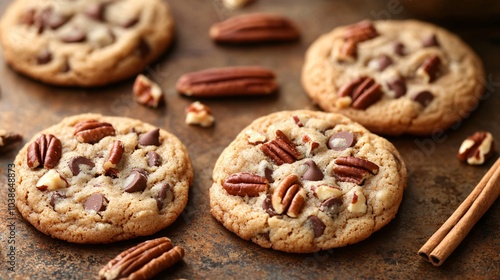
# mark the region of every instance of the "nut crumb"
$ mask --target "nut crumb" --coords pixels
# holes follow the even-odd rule
[[[209,127],[213,125],[216,120],[212,114],[211,109],[207,106],[198,101],[192,103],[186,107],[186,117],[185,122],[189,125],[198,125],[204,127]]]

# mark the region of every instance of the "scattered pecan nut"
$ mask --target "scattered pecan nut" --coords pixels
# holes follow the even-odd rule
[[[42,166],[49,169],[54,168],[58,163],[62,155],[62,145],[60,140],[52,134],[48,135],[42,134],[32,143],[28,146],[27,153],[27,163],[29,168],[33,169]]]
[[[9,133],[4,130],[0,129],[0,153],[8,151],[9,147],[10,147],[16,143],[17,143],[21,142],[23,138],[22,135],[14,133]]]
[[[269,184],[267,179],[263,177],[251,173],[245,172],[241,172],[232,174],[225,179],[222,185],[227,192],[232,195],[243,196],[241,197],[247,196],[251,197],[258,196],[262,192],[267,191]]]
[[[372,175],[377,174],[379,170],[379,166],[372,162],[365,159],[355,157],[351,156],[344,156],[342,157],[338,157],[335,161],[336,164],[333,168],[334,175],[338,181],[346,182],[350,182],[354,183],[358,185],[362,185],[365,179]]]
[[[298,30],[294,23],[286,17],[273,14],[256,13],[252,14],[246,14],[232,17],[226,20],[211,26],[209,33],[211,38],[215,41],[221,43],[249,43],[266,42],[289,41],[298,39],[300,35]]]
[[[281,165],[285,163],[291,164],[302,157],[301,153],[297,150],[296,145],[280,130],[276,130],[276,138],[266,143],[262,144],[261,148],[264,153],[273,160],[276,164]]]
[[[417,75],[421,76],[427,83],[431,83],[436,80],[440,72],[441,60],[438,55],[432,55],[424,60],[424,61],[421,65],[417,70]]]
[[[374,104],[382,98],[383,92],[381,91],[381,87],[373,78],[367,77],[359,77],[341,87],[338,92],[338,95],[340,98],[345,97],[350,97],[352,102],[351,105],[353,108],[363,110]]]
[[[305,202],[307,195],[305,190],[300,183],[298,178],[295,174],[291,174],[286,177],[280,183],[274,191],[272,195],[272,205],[274,209],[277,214],[281,214],[285,213],[289,216],[295,218],[299,215]]]
[[[186,116],[185,123],[189,125],[199,125],[203,127],[209,127],[213,125],[215,120],[214,116],[212,114],[210,107],[207,106],[198,101],[196,101],[187,106],[185,110]]]
[[[461,145],[458,152],[458,156],[459,160],[466,162],[471,165],[480,165],[484,163],[494,154],[495,148],[493,136],[490,132],[482,131],[478,131],[473,134],[465,139]]]
[[[110,136],[115,136],[115,130],[111,124],[104,122],[100,122],[96,120],[87,120],[78,123],[75,125],[75,129],[74,134],[78,141],[83,143],[87,143],[94,144],[98,142],[105,137]]]
[[[155,239],[146,241],[135,246],[121,253],[105,265],[99,272],[100,279],[107,279],[105,280],[126,278],[129,279],[150,279],[163,270],[173,265],[182,259],[184,255],[184,251],[182,247],[176,246],[174,247],[170,239],[166,237],[162,237]]]
[[[156,108],[164,102],[163,92],[159,85],[155,83],[140,73],[137,77],[134,83],[133,88],[134,97],[136,101],[141,104],[149,107]]]
[[[189,96],[200,97],[214,97],[229,96],[252,95],[267,95],[275,92],[278,86],[275,80],[275,74],[269,69],[258,66],[236,66],[234,67],[229,67],[211,68],[204,70],[185,74],[179,78],[176,84],[176,88],[179,93]]]
[[[118,171],[116,167],[120,161],[124,152],[124,147],[123,143],[119,140],[114,140],[114,141],[107,159],[104,163],[103,166],[104,172],[105,170],[106,175],[113,177],[117,177]]]

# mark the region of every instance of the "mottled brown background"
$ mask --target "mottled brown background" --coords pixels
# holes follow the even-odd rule
[[[259,0],[243,10],[228,11],[216,0],[170,0],[176,24],[176,39],[174,45],[157,63],[143,71],[158,82],[166,92],[167,106],[156,111],[135,104],[131,97],[132,80],[97,89],[59,88],[42,84],[17,74],[0,62],[0,127],[23,134],[26,141],[38,131],[61,120],[65,116],[87,112],[93,112],[137,118],[168,130],[177,135],[189,149],[196,174],[188,205],[182,215],[171,227],[152,236],[109,245],[77,245],[53,239],[42,234],[15,213],[16,273],[7,273],[8,234],[7,189],[6,168],[13,160],[17,150],[0,156],[0,279],[94,279],[102,266],[119,252],[149,238],[167,236],[187,250],[184,261],[161,274],[157,279],[219,279],[223,278],[258,279],[290,279],[397,278],[401,279],[472,278],[497,279],[500,274],[500,204],[496,202],[442,267],[436,268],[417,257],[417,251],[462,202],[494,161],[480,167],[467,166],[456,161],[456,152],[462,140],[476,130],[489,130],[500,141],[500,54],[500,24],[489,17],[495,11],[484,7],[485,15],[468,17],[466,12],[454,11],[458,18],[433,18],[429,19],[457,33],[476,50],[485,63],[487,92],[479,107],[468,119],[458,124],[439,137],[399,137],[390,139],[401,152],[410,170],[408,185],[400,210],[395,220],[367,240],[351,246],[306,255],[275,252],[242,240],[215,221],[209,213],[208,189],[211,184],[211,170],[220,152],[239,132],[255,118],[278,110],[315,108],[300,85],[300,75],[304,52],[315,38],[339,25],[348,24],[367,18],[408,18],[416,16],[410,6],[400,6],[397,0],[370,1],[349,1]],[[271,97],[200,100],[212,108],[216,118],[216,126],[208,129],[186,126],[184,122],[184,107],[195,99],[178,96],[174,88],[177,78],[183,73],[208,67],[254,64],[270,67],[276,71],[281,88],[278,94]],[[208,26],[231,15],[254,11],[278,12],[293,18],[300,27],[303,36],[299,42],[287,44],[256,45],[251,47],[214,45],[208,38]],[[1,12],[10,1],[1,1]],[[444,8],[453,11],[453,5]]]

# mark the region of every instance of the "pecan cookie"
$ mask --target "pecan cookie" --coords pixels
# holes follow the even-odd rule
[[[42,131],[35,136],[21,149],[15,160],[17,173],[16,196],[16,205],[22,216],[40,231],[55,238],[78,243],[108,243],[152,234],[168,226],[175,221],[187,204],[189,186],[193,180],[193,171],[187,150],[175,136],[163,130],[137,120],[120,117],[110,117],[93,114],[85,114],[66,118],[60,123]]]
[[[256,120],[242,131],[222,153],[216,163],[213,173],[213,184],[209,190],[212,215],[228,229],[244,239],[251,240],[263,247],[289,252],[305,253],[348,245],[365,239],[391,221],[395,216],[401,203],[407,175],[406,168],[398,152],[390,142],[370,132],[362,126],[339,114],[300,110],[274,113]]]
[[[302,84],[313,101],[326,111],[341,113],[360,123],[373,132],[389,135],[411,134],[424,135],[441,132],[468,115],[476,106],[484,90],[484,72],[482,63],[474,51],[455,35],[442,28],[427,23],[411,20],[395,21],[364,21],[348,26],[339,27],[321,37],[311,45],[306,55],[306,59],[302,72]]]
[[[173,39],[173,22],[168,5],[164,1],[156,0],[137,1],[133,0],[19,0],[12,3],[6,11],[1,22],[0,35],[6,62],[19,72],[47,83],[71,86],[97,86],[107,84],[133,76],[162,54]]]

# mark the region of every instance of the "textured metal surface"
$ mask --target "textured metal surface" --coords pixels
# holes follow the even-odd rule
[[[414,279],[459,278],[497,278],[500,274],[500,206],[497,201],[444,264],[439,269],[421,260],[416,252],[462,202],[494,161],[480,167],[472,167],[457,162],[456,153],[462,140],[477,130],[489,130],[500,141],[500,56],[500,25],[439,22],[457,33],[476,50],[485,63],[487,92],[479,107],[469,118],[442,134],[424,138],[400,137],[390,139],[400,151],[410,170],[408,186],[398,215],[390,224],[364,241],[354,245],[311,254],[289,254],[261,248],[234,235],[213,219],[209,212],[208,189],[211,184],[211,171],[218,156],[242,128],[258,117],[278,110],[314,108],[301,87],[300,74],[304,52],[312,41],[335,26],[352,23],[365,18],[408,18],[412,16],[408,8],[397,5],[400,1],[280,1],[260,0],[242,10],[228,11],[216,0],[171,0],[177,31],[175,45],[157,62],[144,71],[161,85],[166,92],[167,106],[156,111],[133,103],[131,92],[132,80],[97,89],[59,88],[42,84],[17,74],[0,62],[0,128],[24,134],[26,141],[40,130],[60,121],[65,116],[87,112],[134,117],[168,130],[177,135],[189,149],[195,170],[195,178],[187,208],[172,226],[152,236],[108,245],[77,245],[53,239],[37,231],[16,212],[10,215],[8,206],[7,170],[17,151],[0,155],[0,279],[95,279],[100,268],[119,252],[149,238],[167,236],[176,244],[185,248],[186,256],[182,262],[161,274],[158,279],[185,278],[189,279],[222,278],[259,279],[323,279],[364,278]],[[208,129],[184,125],[184,107],[195,99],[178,96],[174,88],[177,78],[184,73],[209,67],[256,64],[275,69],[281,89],[277,95],[268,97],[206,99],[200,100],[212,108],[216,118],[216,126]],[[213,23],[234,14],[255,11],[279,12],[295,19],[302,31],[301,41],[293,43],[247,46],[224,46],[212,44],[208,36],[208,27]],[[10,259],[14,259],[15,272],[8,271]],[[2,12],[9,1],[1,1]]]

